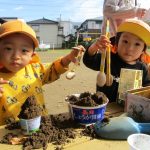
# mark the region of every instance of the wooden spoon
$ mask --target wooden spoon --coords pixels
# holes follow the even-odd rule
[[[106,60],[107,67],[106,74],[106,84],[107,86],[111,86],[113,82],[113,76],[111,74],[111,70],[110,63],[111,63],[110,59],[111,61],[110,56],[110,45],[107,49],[107,50],[106,54],[107,52]]]
[[[97,85],[101,87],[103,87],[106,83],[106,76],[104,72],[105,65],[106,51],[104,51],[103,53],[102,51],[101,58],[100,71],[97,76]],[[107,20],[106,27],[106,35],[108,38],[109,32],[109,20]]]
[[[101,61],[100,66],[100,70],[97,76],[97,84],[98,86],[103,87],[105,85],[106,81],[106,76],[104,71],[105,65],[106,51],[103,51],[101,55]]]

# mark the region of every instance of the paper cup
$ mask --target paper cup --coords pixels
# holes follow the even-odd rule
[[[41,116],[38,116],[38,117],[31,119],[20,119],[20,121],[21,129],[22,129],[24,134],[28,134],[38,131],[40,126],[41,120]]]
[[[150,150],[150,135],[139,133],[135,134],[131,134],[127,139],[128,143],[130,147],[130,150]]]

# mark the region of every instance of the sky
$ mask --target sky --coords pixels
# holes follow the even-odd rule
[[[60,18],[64,21],[68,21],[69,20],[75,22],[82,22],[86,20],[87,19],[89,19],[102,16],[102,14],[103,0],[0,0],[0,17],[16,17],[22,19],[26,21],[30,21],[38,19],[44,18],[56,21]],[[149,8],[150,8],[150,1],[148,0],[137,0],[141,3],[140,7]]]

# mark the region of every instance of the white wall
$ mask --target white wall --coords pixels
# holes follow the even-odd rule
[[[39,42],[41,43],[50,45],[51,49],[54,44],[55,48],[60,48],[61,44],[62,46],[62,41],[63,39],[58,36],[58,24],[40,24],[38,29],[40,29],[38,30],[40,31],[36,30],[36,34],[38,38],[39,36],[40,40]]]

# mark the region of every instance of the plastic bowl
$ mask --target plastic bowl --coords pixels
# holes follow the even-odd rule
[[[109,100],[107,99],[105,103],[102,104],[95,107],[88,107],[73,105],[68,102],[69,110],[71,117],[74,121],[80,124],[83,124],[84,125],[96,123],[97,121],[101,121],[104,117],[104,115],[106,108],[107,103],[108,105]],[[79,96],[79,94],[78,94],[74,94],[72,95]]]
[[[150,135],[139,133],[135,134],[131,134],[127,139],[128,143],[130,147],[130,150],[150,150]]]

